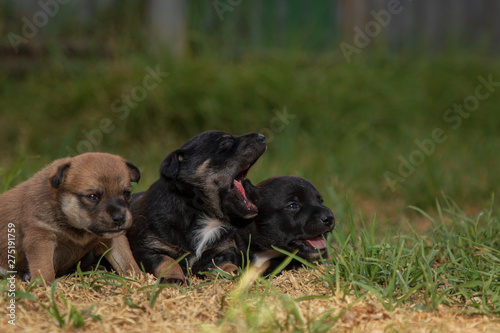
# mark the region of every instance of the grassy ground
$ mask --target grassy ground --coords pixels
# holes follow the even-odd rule
[[[450,54],[432,57],[413,55],[372,55],[349,64],[337,53],[312,56],[299,54],[246,56],[236,59],[209,57],[188,57],[178,61],[130,52],[103,59],[96,56],[68,58],[55,49],[46,57],[2,61],[0,73],[0,140],[2,144],[0,186],[3,191],[26,179],[51,160],[89,150],[121,154],[140,167],[144,175],[136,190],[145,190],[157,177],[158,165],[165,155],[190,137],[206,129],[221,129],[232,133],[261,132],[268,137],[268,150],[248,175],[255,182],[280,173],[302,176],[314,182],[336,215],[338,225],[330,240],[331,260],[269,279],[252,278],[252,274],[196,280],[181,288],[158,286],[153,278],[128,281],[102,272],[62,279],[55,288],[34,288],[18,281],[16,301],[17,326],[3,325],[8,329],[63,331],[82,325],[81,331],[143,331],[147,329],[210,331],[342,331],[498,331],[500,257],[498,207],[493,198],[500,185],[498,148],[500,119],[499,61],[477,54]],[[449,110],[474,100],[479,85],[483,97],[467,116]],[[0,282],[5,302],[9,301],[7,280]],[[0,307],[0,317],[6,320],[7,308]],[[495,82],[486,88],[481,78]]]
[[[235,276],[215,272],[204,280],[192,278],[188,284],[181,287],[158,284],[158,280],[151,276],[134,279],[126,279],[103,271],[87,272],[79,271],[72,276],[64,277],[50,287],[37,287],[16,281],[16,298],[9,298],[7,291],[11,287],[7,280],[0,282],[5,300],[15,299],[16,313],[16,326],[4,325],[5,332],[40,330],[47,331],[113,331],[142,332],[146,330],[205,332],[324,332],[332,331],[389,332],[409,331],[414,332],[494,332],[500,329],[498,317],[500,306],[500,252],[498,248],[499,220],[491,211],[469,218],[448,200],[442,199],[438,205],[440,219],[430,219],[433,233],[424,236],[416,232],[389,234],[379,240],[375,235],[376,219],[361,228],[355,227],[355,220],[349,218],[347,231],[338,230],[333,233],[329,245],[330,258],[317,264],[304,263],[304,268],[272,275],[268,279],[260,277],[248,266]],[[2,318],[7,318],[8,309],[2,305],[0,312]]]

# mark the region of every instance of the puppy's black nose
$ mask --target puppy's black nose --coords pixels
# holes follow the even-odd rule
[[[335,221],[334,216],[331,214],[325,214],[327,215],[322,215],[321,218],[320,218],[323,223],[329,225],[333,224]]]
[[[124,224],[126,219],[125,215],[117,213],[117,214],[112,215],[112,220],[114,221],[115,225],[120,226]]]
[[[262,144],[266,144],[266,140],[264,135],[260,134],[258,134],[257,141]]]

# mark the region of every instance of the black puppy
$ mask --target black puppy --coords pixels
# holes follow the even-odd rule
[[[249,169],[267,149],[264,136],[256,133],[237,136],[218,131],[207,131],[192,138],[166,157],[160,167],[160,177],[147,191],[133,195],[131,207],[134,223],[127,235],[135,260],[149,272],[158,277],[178,258],[187,253],[188,264],[194,273],[200,273],[216,266],[226,271],[236,271],[239,254],[234,239],[234,232],[237,226],[230,221],[244,221],[257,215],[257,208],[246,196],[242,183]],[[175,265],[164,277],[168,280],[183,280],[184,276],[179,265]],[[183,262],[182,268],[186,274],[186,266]]]
[[[246,254],[249,246],[249,259],[255,266],[260,267],[270,261],[266,273],[272,272],[283,260],[285,255],[273,249],[273,246],[290,252],[298,250],[297,255],[311,261],[320,257],[327,257],[325,239],[335,226],[335,220],[331,210],[323,204],[322,196],[310,182],[302,178],[289,176],[279,176],[265,180],[254,186],[246,179],[244,183],[248,198],[258,207],[259,212],[252,222],[239,230],[236,237],[239,249]]]

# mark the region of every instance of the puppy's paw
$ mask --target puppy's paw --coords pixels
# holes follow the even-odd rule
[[[181,268],[178,265],[173,267],[173,268],[162,275],[160,275],[160,283],[165,284],[172,284],[181,285],[185,283],[186,279],[186,278]]]
[[[168,284],[183,285],[185,282],[185,278],[181,278],[171,277],[172,278],[167,277],[164,277],[160,278],[160,283],[163,284]]]
[[[219,268],[225,272],[230,273],[236,273],[238,269],[239,268],[235,265],[231,263],[223,263],[219,265]]]
[[[183,284],[186,279],[182,269],[179,264],[174,261],[171,257],[164,256],[162,262],[156,269],[154,273],[155,276],[160,278],[160,283]]]

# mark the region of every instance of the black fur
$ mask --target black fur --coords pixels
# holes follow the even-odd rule
[[[189,252],[186,260],[194,273],[200,273],[214,267],[238,261],[238,253],[233,236],[235,227],[230,220],[250,219],[257,214],[257,209],[242,196],[234,183],[235,177],[242,181],[248,170],[266,150],[265,137],[256,133],[239,136],[235,136],[219,131],[208,131],[193,137],[165,158],[160,167],[160,177],[147,191],[133,195],[131,209],[134,220],[133,226],[127,234],[134,256],[139,265],[143,264],[146,270],[154,274],[166,256],[176,259]],[[214,237],[204,242],[204,238],[211,230]],[[213,221],[213,230],[205,226],[208,220]],[[185,262],[181,267],[186,268]]]
[[[269,273],[283,261],[285,255],[277,251],[273,250],[273,246],[290,252],[298,251],[297,255],[304,259],[312,261],[321,257],[326,258],[327,254],[326,248],[319,246],[333,229],[335,225],[335,219],[330,209],[323,205],[323,199],[315,187],[308,181],[302,178],[289,176],[281,176],[268,179],[254,186],[249,181],[245,180],[245,189],[248,197],[257,205],[259,213],[250,224],[238,230],[236,239],[240,251],[246,255],[250,240],[249,257],[251,262],[263,267],[264,261],[271,261],[266,273]],[[320,248],[313,247],[307,239],[312,239]],[[262,260],[265,256],[269,260]]]

